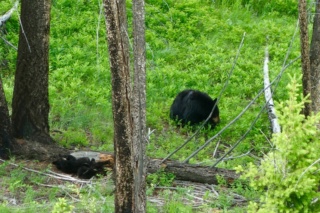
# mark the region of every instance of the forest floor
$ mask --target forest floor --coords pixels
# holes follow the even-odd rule
[[[7,210],[13,208],[13,212],[29,212],[27,211],[21,211],[16,209],[28,209],[28,203],[36,202],[44,204],[47,204],[46,208],[51,209],[58,198],[64,198],[77,209],[77,202],[81,203],[84,197],[95,196],[97,202],[108,202],[109,205],[113,206],[113,200],[114,186],[110,173],[106,176],[87,180],[82,180],[70,175],[62,173],[58,170],[49,162],[28,161],[22,160],[2,161],[0,164],[0,172],[2,177],[0,181],[0,202],[6,205]],[[174,180],[170,186],[157,186],[150,184],[148,185],[147,194],[148,205],[150,205],[162,212],[173,212],[169,210],[164,210],[170,203],[183,205],[191,207],[193,212],[225,212],[225,208],[231,210],[230,212],[243,212],[241,211],[232,211],[233,208],[241,209],[247,205],[247,199],[243,196],[234,192],[230,188],[218,185],[206,184],[186,181]],[[92,211],[78,209],[76,212],[90,212]],[[105,198],[106,196],[110,198],[108,201]],[[36,211],[42,212],[41,209]]]

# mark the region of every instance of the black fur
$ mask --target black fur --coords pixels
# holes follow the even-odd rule
[[[184,90],[177,95],[171,106],[170,111],[170,118],[181,122],[182,126],[188,124],[193,125],[197,124],[206,120],[210,113],[217,100],[218,99],[212,99],[208,94],[201,92],[197,90]],[[211,117],[210,118],[207,124],[209,124],[213,127],[220,122],[219,111],[218,106],[216,106]]]
[[[89,166],[85,165],[79,168],[77,174],[79,178],[86,179],[90,179],[90,178],[99,174],[105,174],[105,162],[95,162],[95,161],[93,158],[91,161],[91,165]]]
[[[70,174],[76,174],[81,178],[85,179],[89,179],[95,175],[97,173],[95,169],[95,160],[93,159],[90,160],[88,157],[84,157],[78,158],[78,159],[71,155],[66,155],[68,156],[62,156],[57,160],[52,163],[57,167],[57,168],[63,172]]]

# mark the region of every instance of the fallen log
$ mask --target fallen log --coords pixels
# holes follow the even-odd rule
[[[180,180],[202,183],[214,184],[218,184],[217,176],[224,178],[227,182],[229,184],[233,183],[233,181],[239,178],[239,174],[236,174],[235,170],[230,170],[226,169],[207,166],[203,166],[185,163],[183,163],[176,161],[167,161],[161,164],[162,159],[150,159],[147,169],[148,173],[155,173],[161,170],[171,173],[175,175],[175,179]]]
[[[162,171],[174,174],[176,180],[190,181],[194,182],[203,183],[214,184],[218,184],[218,176],[226,180],[227,183],[230,184],[240,177],[234,170],[231,170],[220,168],[183,163],[176,161],[168,160],[161,164],[162,159],[149,159],[147,170],[149,174],[155,173],[159,171]],[[71,153],[74,157],[79,158],[87,157],[88,158],[93,159],[97,162],[101,163],[105,162],[105,168],[111,169],[114,165],[114,157],[112,153],[104,153],[88,151],[80,151],[78,152]]]

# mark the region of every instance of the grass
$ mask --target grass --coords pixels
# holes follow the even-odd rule
[[[271,62],[269,66],[271,78],[275,78],[280,71],[289,47],[290,51],[286,64],[299,55],[299,38],[294,36],[292,46],[290,43],[296,27],[297,16],[295,1],[260,1],[260,7],[252,0],[227,1],[191,0],[185,1],[163,0],[151,0],[146,2],[147,79],[147,127],[153,130],[147,149],[148,157],[163,158],[182,144],[193,132],[191,128],[178,129],[169,119],[169,108],[176,94],[187,87],[207,92],[212,97],[217,97],[227,81],[228,74],[233,68],[233,73],[219,103],[221,122],[214,130],[205,131],[171,158],[182,161],[205,142],[205,134],[211,137],[236,117],[263,87],[263,74],[262,70],[265,48],[268,43]],[[53,1],[51,21],[49,94],[51,107],[50,116],[50,124],[53,137],[63,146],[80,148],[84,146],[94,150],[113,151],[113,127],[111,97],[111,84],[102,1],[76,0]],[[269,150],[270,125],[266,111],[243,142],[231,153],[234,157],[252,150],[253,155],[222,162],[218,166],[226,168],[233,168],[238,165],[245,165],[249,162],[256,162],[256,157],[261,156]],[[254,105],[234,124],[223,133],[218,139],[221,145],[218,150],[219,157],[244,134],[264,104],[264,97],[260,97]],[[0,72],[9,105],[11,105],[16,57],[16,51],[4,43],[0,42]],[[36,208],[42,208],[41,202],[32,203],[38,195],[34,194],[29,186],[24,185],[24,177],[18,171],[12,183],[9,178],[1,182],[10,185],[16,194],[18,188],[24,191],[25,205]],[[274,93],[274,99],[280,101],[287,98],[284,87],[290,81],[286,73],[300,73],[300,62],[296,62],[287,69]],[[19,26],[17,13],[6,23],[6,39],[17,47]],[[211,156],[218,140],[216,140],[189,161],[191,162],[212,165],[215,159]],[[231,206],[227,196],[223,197],[209,207],[238,212],[243,210]],[[188,212],[193,211],[188,206],[179,204],[179,198],[164,206],[164,212],[177,212],[181,208]],[[84,199],[92,199],[81,190],[76,210],[87,207],[79,205]],[[250,189],[241,191],[247,198],[255,197]],[[99,196],[93,196],[92,204],[101,201]],[[48,199],[48,203],[59,201],[52,195]],[[157,208],[151,205],[148,212],[157,212]],[[50,189],[53,194],[59,194],[61,189]],[[9,205],[3,204],[0,208],[5,212]],[[243,48],[238,48],[245,33]],[[129,11],[128,17],[131,26],[132,15]],[[235,63],[235,58],[239,50],[241,54]],[[131,8],[131,2],[127,2],[127,7]],[[61,197],[67,197],[61,191]],[[6,8],[10,5],[6,0]],[[54,207],[50,204],[49,210]]]

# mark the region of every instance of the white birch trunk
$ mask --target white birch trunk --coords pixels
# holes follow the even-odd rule
[[[281,132],[281,128],[278,122],[276,114],[274,107],[274,103],[272,97],[271,86],[270,88],[269,72],[268,68],[269,58],[268,48],[267,47],[265,52],[264,69],[264,79],[265,97],[267,105],[268,114],[271,124],[272,132],[275,133],[279,133]]]
[[[9,11],[4,14],[5,15],[0,16],[0,27],[10,18],[13,12],[17,9],[19,1],[16,1],[14,5]]]

